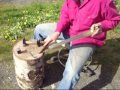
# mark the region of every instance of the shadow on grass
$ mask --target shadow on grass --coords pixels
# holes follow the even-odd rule
[[[86,86],[82,88],[84,90],[89,89],[87,90],[93,89],[91,90],[96,89],[100,89],[107,85],[107,84],[111,83],[111,82],[113,79],[118,69],[120,62],[120,56],[119,58],[120,50],[120,38],[118,39],[116,39],[108,40],[105,46],[99,49],[97,49],[93,57],[93,63],[91,64],[100,65],[101,65],[101,73],[98,79],[90,83]],[[45,78],[44,82],[43,87],[45,87],[52,84],[57,82],[61,80],[62,79],[62,75],[64,68],[64,67],[59,64],[61,63],[53,63],[55,64],[46,65],[45,74],[46,77]],[[50,59],[50,56],[56,55],[54,54],[56,53],[49,55],[48,59],[49,57]]]

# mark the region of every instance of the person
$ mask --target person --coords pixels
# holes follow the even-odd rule
[[[58,87],[58,89],[74,89],[75,87],[75,86],[80,78],[80,74],[81,70],[85,63],[93,53],[96,47],[102,47],[104,44],[106,39],[107,31],[114,29],[118,24],[120,21],[120,16],[115,5],[113,0],[65,0],[60,13],[60,18],[58,22],[59,23],[48,23],[40,24],[36,26],[34,34],[34,38],[38,40],[41,40],[41,34],[42,36],[42,37],[47,38],[44,40],[46,44],[48,42],[52,43],[56,41],[58,39],[66,39],[74,36],[85,31],[89,31],[89,29],[92,33],[92,35],[88,37],[81,38],[77,40],[70,42],[70,46],[69,55],[66,63],[64,72],[63,73],[63,77]]]

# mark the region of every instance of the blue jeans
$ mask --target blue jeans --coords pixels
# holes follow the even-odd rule
[[[58,89],[74,89],[75,87],[75,86],[80,78],[80,74],[81,70],[85,63],[90,57],[93,53],[94,50],[96,46],[91,44],[81,44],[77,45],[72,45],[70,48],[69,55],[66,63],[65,68],[63,75],[63,77],[58,87]],[[38,40],[42,40],[41,39],[39,35],[40,33],[45,39],[48,35],[49,37],[54,31],[56,27],[56,23],[47,23],[43,24],[40,24],[36,26],[34,33],[34,38]],[[66,34],[62,33],[59,38],[60,39],[65,39],[69,36],[65,36],[65,35]]]

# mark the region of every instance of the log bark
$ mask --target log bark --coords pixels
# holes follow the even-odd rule
[[[39,50],[43,47],[41,46],[39,47],[35,44],[30,44],[26,46],[25,47],[22,43],[22,41],[19,42],[14,46],[13,51],[13,56],[15,68],[16,79],[18,84],[21,88],[22,89],[36,89],[40,87],[42,85],[44,77],[44,53],[39,53]]]

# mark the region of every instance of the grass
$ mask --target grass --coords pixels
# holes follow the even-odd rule
[[[0,10],[1,17],[0,18],[0,26],[1,24],[0,33],[1,31],[0,36],[3,37],[8,40],[15,40],[21,37],[22,37],[23,33],[25,33],[27,27],[28,28],[34,28],[38,23],[49,22],[54,22],[58,20],[60,8],[61,6],[61,4],[45,3],[33,3],[32,5],[24,6],[20,7],[22,6],[17,7],[15,6],[3,6]]]
[[[0,64],[1,62],[3,67],[0,68],[4,68],[4,66],[3,62],[5,61],[5,68],[8,63],[9,62],[12,66],[13,64],[12,59],[13,61],[12,54],[12,49],[15,43],[21,39],[25,36],[28,40],[32,36],[34,28],[38,23],[49,22],[55,22],[58,20],[60,8],[62,2],[58,3],[60,4],[43,3],[45,4],[34,4],[26,6],[22,6],[4,5],[0,5]],[[108,34],[105,46],[96,50],[93,56],[93,60],[94,60],[93,64],[98,64],[102,66],[101,72],[107,73],[107,70],[109,73],[109,69],[111,71],[110,76],[107,77],[107,76],[103,75],[103,76],[108,78],[116,72],[120,63],[120,25],[118,25],[118,26],[113,32],[113,30],[108,32]],[[13,82],[10,81],[10,82],[7,81],[4,88],[9,88],[13,86]],[[48,54],[46,58],[52,57],[51,56],[56,53],[52,53]],[[6,77],[6,72],[5,75],[5,80],[9,77]],[[120,4],[118,4],[119,9],[120,11]],[[11,68],[12,67],[7,67],[10,68],[10,72],[12,71]],[[8,70],[4,70],[1,74],[5,71],[9,71]],[[8,72],[8,76],[10,76]],[[12,75],[13,77],[13,74]]]
[[[48,3],[34,3],[31,5],[26,6],[22,6],[4,5],[0,5],[0,39],[0,61],[6,60],[4,61],[12,60],[12,48],[17,39],[18,40],[19,40],[24,36],[28,37],[26,38],[31,38],[34,28],[38,23],[49,22],[55,22],[58,20],[59,16],[60,9],[61,7],[61,3],[63,2],[60,2],[56,4]],[[107,41],[106,45],[102,48],[97,50],[97,52],[100,54],[96,54],[97,58],[96,56],[97,60],[99,56],[99,58],[103,59],[104,62],[107,62],[106,59],[111,59],[112,61],[116,58],[119,58],[119,53],[120,53],[118,48],[120,47],[120,43],[118,39],[120,38],[120,25],[118,25],[118,26],[114,31],[110,31],[108,34]],[[118,3],[118,8],[120,8],[120,6]],[[112,56],[112,58],[109,57]],[[115,54],[115,58],[114,56]]]
[[[8,5],[0,5],[0,61],[4,60],[8,60],[11,59],[12,61],[12,50],[13,44],[19,40],[23,37],[25,36],[27,38],[31,38],[31,37],[33,33],[34,28],[37,24],[47,22],[56,22],[58,19],[60,10],[62,3],[61,1],[57,1],[60,2],[55,4],[51,3],[34,3],[30,5],[24,6],[20,6]]]
[[[0,62],[3,61],[7,61],[7,62],[12,60],[12,44],[9,42],[5,40],[0,40]]]

